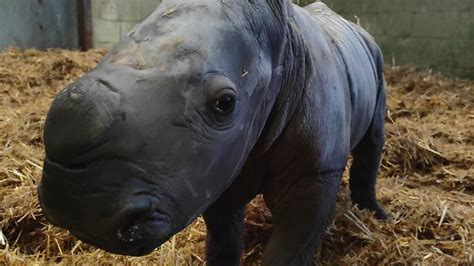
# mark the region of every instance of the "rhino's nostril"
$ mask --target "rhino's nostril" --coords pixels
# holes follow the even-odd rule
[[[156,210],[152,212],[147,215],[146,217],[151,220],[166,220],[167,216],[163,213],[158,210]]]

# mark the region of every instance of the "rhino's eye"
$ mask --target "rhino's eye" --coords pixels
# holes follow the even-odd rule
[[[228,89],[227,90],[223,90],[216,98],[212,104],[211,108],[214,113],[218,115],[229,115],[234,111],[236,103],[235,93],[232,90]]]
[[[204,80],[205,82],[203,86],[206,99],[205,106],[206,111],[204,112],[206,121],[210,126],[219,129],[219,130],[228,128],[232,126],[238,115],[239,107],[239,99],[237,90],[235,85],[229,78],[224,75],[212,73]]]

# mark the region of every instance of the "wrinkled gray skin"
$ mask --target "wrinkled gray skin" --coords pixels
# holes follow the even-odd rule
[[[282,0],[169,1],[162,3],[155,12],[119,43],[96,68],[68,87],[56,98],[47,117],[44,134],[46,153],[43,176],[39,189],[40,201],[47,219],[53,224],[67,229],[82,240],[114,253],[142,256],[152,251],[203,213],[207,228],[207,265],[238,265],[243,247],[243,207],[257,194],[262,193],[273,216],[273,231],[263,257],[263,265],[309,265],[333,211],[342,174],[351,152],[354,158],[350,173],[350,185],[353,202],[374,211],[378,218],[388,218],[375,199],[375,184],[384,138],[385,93],[381,54],[373,39],[361,28],[339,17],[320,2],[302,9]]]

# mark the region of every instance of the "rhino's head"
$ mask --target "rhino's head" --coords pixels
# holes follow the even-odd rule
[[[46,152],[43,175],[39,189],[40,202],[47,218],[51,223],[67,229],[82,240],[114,253],[134,255],[142,255],[148,253],[188,225],[231,185],[259,138],[277,96],[282,77],[281,63],[286,24],[281,18],[285,16],[284,1],[209,0],[205,1],[164,1],[152,15],[139,25],[115,47],[95,69],[63,90],[57,97],[51,107],[45,125],[44,137]]]

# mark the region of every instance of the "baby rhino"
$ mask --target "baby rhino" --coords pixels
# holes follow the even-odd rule
[[[153,13],[120,41],[94,69],[61,92],[52,105],[45,124],[44,136],[46,152],[43,175],[39,188],[39,197],[46,218],[53,224],[66,229],[83,241],[113,253],[139,256],[151,252],[202,214],[207,226],[206,251],[208,265],[239,265],[243,247],[243,228],[244,206],[258,194],[262,194],[273,217],[273,230],[263,257],[263,265],[309,265],[330,221],[342,175],[350,154],[354,157],[350,172],[350,186],[353,203],[373,211],[379,219],[388,217],[375,198],[375,185],[384,139],[385,94],[382,55],[373,38],[362,29],[337,15],[320,2],[302,9],[285,0],[164,0]]]

